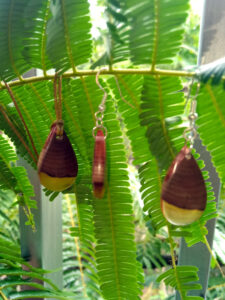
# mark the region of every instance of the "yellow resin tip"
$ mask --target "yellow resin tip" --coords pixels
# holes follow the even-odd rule
[[[52,177],[42,172],[39,173],[39,178],[42,185],[48,189],[52,191],[59,191],[57,192],[63,191],[70,187],[75,181],[75,177],[66,177],[60,178],[56,177]]]
[[[200,218],[203,213],[203,211],[202,210],[192,209],[186,209],[180,208],[168,203],[162,199],[161,198],[161,203],[162,211],[164,216],[171,224],[178,225],[187,225],[192,223]]]

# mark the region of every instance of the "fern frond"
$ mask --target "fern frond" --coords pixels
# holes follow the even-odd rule
[[[124,1],[107,0],[105,4],[106,6],[105,13],[107,20],[106,48],[106,52],[93,64],[92,64],[91,68],[95,68],[102,65],[109,65],[111,66],[119,62],[128,60],[130,53],[129,49],[128,28],[128,20],[127,20],[124,8]]]
[[[143,1],[138,3],[133,0],[127,0],[125,4],[127,14],[126,15],[129,21],[130,28],[129,33],[129,46],[131,53],[131,58],[134,64],[152,64],[152,68],[154,69],[155,65],[171,63],[172,59],[179,50],[181,44],[184,31],[182,27],[186,19],[189,6],[187,0],[175,0],[161,1],[157,0]]]
[[[140,120],[139,115],[141,112],[141,93],[143,85],[143,77],[135,75],[133,76],[117,76],[119,86],[116,85],[115,78],[108,80],[109,83],[117,100],[118,109],[121,114],[124,123],[126,127],[126,132],[131,144],[134,165],[141,165],[138,170],[138,173],[141,186],[140,190],[142,195],[142,199],[144,202],[144,211],[147,211],[155,227],[159,229],[161,227],[165,225],[165,220],[162,214],[160,204],[161,176],[156,161],[150,153],[148,140],[145,135],[145,128],[140,126]]]
[[[92,294],[99,294],[97,273],[95,265],[94,256],[94,251],[92,248],[91,240],[93,240],[93,236],[91,236],[91,232],[87,233],[90,239],[88,244],[83,241],[81,236],[79,236],[79,233],[83,234],[87,229],[93,227],[93,223],[89,224],[81,223],[80,218],[80,211],[83,212],[84,211],[82,205],[76,210],[75,198],[70,195],[65,195],[67,206],[64,213],[64,224],[66,229],[72,225],[70,229],[71,234],[65,232],[63,236],[64,237],[63,248],[64,248],[63,255],[63,267],[64,271],[63,273],[64,285],[72,290],[76,290],[75,286],[82,286],[81,293],[84,296],[92,292]],[[89,216],[89,213],[86,209],[86,215]],[[74,234],[77,228],[77,234]]]
[[[225,133],[225,108],[223,99],[223,95],[224,91],[222,85],[216,86],[211,86],[207,84],[202,87],[200,93],[198,97],[198,105],[197,109],[199,116],[197,120],[198,130],[200,137],[210,153],[212,158],[212,161],[223,183],[225,180],[225,159],[224,155],[225,151],[224,147]]]
[[[129,192],[128,174],[118,166],[125,161],[124,145],[118,139],[121,135],[113,110],[114,103],[108,99],[107,106],[107,111],[105,115],[105,121],[108,131],[107,143],[108,169],[111,170],[108,180],[108,185],[105,197],[100,201],[96,198],[94,202],[96,236],[97,240],[96,253],[97,267],[98,269],[102,292],[105,298],[110,299],[133,299],[137,297],[139,293],[139,288],[137,284],[137,269],[134,268],[136,261],[134,238],[134,226],[132,223],[132,199]]]
[[[138,165],[149,161],[149,148],[148,141],[145,136],[145,128],[140,127],[140,123],[139,114],[141,111],[140,105],[142,86],[143,88],[143,77],[135,75],[130,76],[126,75],[126,76],[117,75],[116,77],[111,77],[108,81],[118,105],[118,110],[126,127],[126,133],[131,143],[133,159],[134,159],[133,164]],[[118,80],[118,85],[117,87],[116,80]]]
[[[24,40],[24,49],[23,54],[26,60],[32,68],[37,68],[42,69],[46,76],[46,70],[50,69],[51,65],[49,60],[46,54],[47,32],[47,22],[50,17],[50,6],[51,0],[43,0],[37,1],[33,0],[28,2],[24,12],[24,20],[25,20],[24,24],[26,36]]]
[[[71,228],[71,235],[79,239],[80,254],[82,258],[82,265],[84,265],[84,275],[87,280],[87,292],[94,289],[94,293],[99,293],[96,283],[98,284],[98,280],[95,261],[95,252],[93,244],[95,242],[93,220],[93,209],[92,204],[93,198],[91,188],[91,171],[92,149],[89,143],[93,144],[92,127],[94,123],[94,119],[92,118],[93,122],[88,125],[87,118],[89,121],[89,108],[92,112],[96,108],[97,104],[94,104],[94,109],[92,106],[93,99],[98,99],[100,93],[96,91],[94,80],[89,80],[86,83],[86,78],[81,80],[65,80],[66,83],[63,87],[63,117],[65,121],[65,130],[70,138],[78,159],[79,165],[78,176],[75,191],[76,194],[74,202],[76,213],[76,226]],[[93,94],[87,99],[87,88],[90,94],[92,93],[92,85],[93,87]],[[88,100],[89,106],[87,106],[86,99]],[[74,144],[73,141],[77,141]]]
[[[197,299],[201,300],[204,298],[200,297],[187,296],[188,291],[193,290],[198,290],[202,288],[200,284],[196,283],[199,279],[197,274],[198,268],[193,266],[177,266],[176,269],[170,269],[162,274],[157,278],[157,282],[164,281],[165,284],[170,286],[180,291],[182,300],[191,300]]]
[[[183,102],[184,104],[183,95],[179,92],[182,88],[182,87],[178,78],[172,78],[155,76],[155,77],[146,76],[145,78],[142,96],[142,103],[141,107],[142,111],[140,115],[141,121],[141,125],[147,127],[146,135],[148,139],[149,145],[153,156],[155,156],[158,162],[160,170],[167,169],[175,157],[177,153],[182,147],[184,143],[184,139],[181,137],[184,129],[180,126],[181,122],[181,116],[183,113]]]
[[[14,187],[16,183],[16,182],[15,178],[10,170],[10,163],[12,162],[16,163],[15,162],[17,159],[15,152],[15,151],[11,145],[10,146],[9,141],[1,135],[0,136],[0,159],[1,157],[0,164],[1,169],[0,176],[0,185],[1,189],[10,189]]]
[[[166,225],[166,221],[162,213],[160,205],[160,201],[161,185],[162,185],[161,181],[161,177],[156,160],[153,157],[152,160],[140,167],[139,172],[140,179],[141,185],[142,198],[144,202],[144,211],[148,212],[148,214],[151,219],[153,223],[154,227],[158,229]]]
[[[51,62],[56,71],[64,72],[71,68],[75,71],[77,66],[86,63],[91,56],[91,42],[90,29],[91,27],[89,13],[89,5],[87,0],[76,1],[70,0],[57,0],[51,3],[52,18],[48,21],[47,30],[48,37],[47,44],[47,52]]]
[[[38,298],[41,294],[48,298],[65,299],[75,296],[75,294],[64,291],[60,291],[50,280],[45,278],[44,275],[47,272],[44,270],[35,268],[30,265],[21,258],[20,253],[20,249],[18,245],[14,243],[6,241],[6,239],[0,238],[1,251],[0,252],[0,287],[3,292],[10,287],[25,286],[32,288],[34,288],[28,291],[9,291],[9,299],[15,299]],[[49,285],[49,289],[40,284],[32,281],[33,279],[37,279],[46,283]],[[24,264],[27,270],[24,270]]]
[[[23,44],[25,36],[24,23],[24,10],[27,4],[28,0],[15,1],[17,0],[3,0],[0,4],[0,42],[1,46],[0,51],[1,62],[0,69],[0,78],[8,81],[16,78],[20,78],[23,73],[30,69],[29,65],[24,58],[22,53],[23,51]]]
[[[120,168],[126,161],[119,124],[115,117],[113,102],[107,99],[107,111],[105,114],[105,124],[109,132],[107,149],[109,158],[108,163],[108,170],[110,170],[109,188],[105,198],[99,201],[89,194],[88,189],[84,190],[85,192],[78,202],[78,211],[86,197],[94,207],[95,234],[97,241],[97,245],[95,251],[99,279],[101,284],[101,288],[103,295],[109,299],[114,299],[119,295],[128,299],[139,293],[139,288],[137,284],[137,271],[135,271],[132,264],[136,264],[135,244],[134,243],[134,226],[132,223],[132,211],[131,198],[128,187],[128,176],[126,170]],[[92,130],[95,124],[94,114],[101,101],[102,93],[96,85],[94,78],[88,78],[84,77],[79,80],[74,80],[74,97],[77,102],[79,114],[79,122],[82,134],[79,138],[79,146],[81,155],[86,158],[86,166],[85,174],[89,174],[90,179],[91,164],[93,153],[94,140],[92,134]],[[91,184],[90,180],[87,176],[86,181],[87,188]],[[132,290],[127,289],[127,283]],[[79,189],[79,183],[76,188]],[[119,224],[123,224],[122,228]],[[130,253],[128,257],[126,253]]]
[[[20,204],[26,206],[27,210],[28,210],[27,215],[29,223],[34,227],[33,217],[30,208],[36,208],[36,203],[30,198],[34,196],[33,186],[30,183],[25,170],[23,167],[16,167],[12,165],[16,163],[17,157],[15,151],[13,147],[6,138],[0,135],[0,158],[1,156],[0,165],[2,166],[0,178],[0,184],[1,188],[6,189],[10,189],[15,192],[15,193],[20,199]]]

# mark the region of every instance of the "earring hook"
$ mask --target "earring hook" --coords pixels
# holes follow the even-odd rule
[[[196,92],[191,101],[191,105],[190,110],[188,117],[189,121],[189,127],[186,128],[183,133],[183,136],[186,141],[186,142],[190,142],[190,148],[193,148],[194,141],[197,136],[197,130],[196,132],[195,122],[198,117],[198,115],[196,111],[197,106],[197,102],[196,99],[198,95],[200,88],[200,82],[198,82]],[[187,105],[189,99],[191,94],[191,90],[194,82],[194,78],[192,78],[192,81],[189,89],[185,106]]]
[[[98,86],[104,93],[101,103],[99,106],[99,111],[104,111],[105,109],[105,104],[108,94],[101,84],[100,85],[99,79],[100,73],[104,70],[106,70],[106,68],[103,68],[99,70],[98,71],[96,75],[96,83]]]
[[[94,138],[96,138],[96,129],[103,129],[104,131],[104,137],[106,140],[107,134],[107,130],[105,126],[103,124],[103,120],[105,108],[105,104],[108,94],[107,92],[100,83],[99,80],[100,73],[104,70],[106,70],[106,68],[101,68],[96,74],[96,83],[97,85],[104,93],[102,100],[99,106],[98,107],[98,111],[95,113],[96,125],[93,129],[92,133]]]

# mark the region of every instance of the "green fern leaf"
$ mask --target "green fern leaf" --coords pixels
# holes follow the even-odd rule
[[[127,32],[128,30],[128,22],[126,17],[126,13],[124,9],[124,5],[123,1],[118,2],[113,0],[106,0],[106,8],[105,13],[107,22],[106,23],[107,27],[106,42],[106,52],[91,66],[92,70],[98,66],[109,64],[107,65],[112,65],[119,62],[128,60],[130,54],[129,47],[129,41]]]
[[[142,198],[144,202],[144,211],[147,211],[153,223],[154,227],[158,229],[166,225],[166,221],[162,213],[160,204],[161,182],[161,178],[157,164],[156,160],[153,158],[152,160],[140,167],[139,172],[140,179],[141,185]]]
[[[39,99],[37,95],[34,95],[34,90],[29,86],[20,86],[13,88],[13,93],[16,99],[18,105],[25,121],[28,127],[33,139],[38,153],[41,151],[50,130],[50,122],[49,118],[44,119],[44,115],[41,114],[39,109],[42,104]],[[50,93],[48,93],[45,97],[43,101],[47,103],[50,101],[46,96]],[[45,88],[45,84],[43,84],[41,88]],[[36,89],[37,94],[39,89]],[[35,89],[35,83],[33,86]],[[43,111],[43,107],[41,111]],[[52,88],[53,90],[53,85]],[[53,101],[52,104],[53,106]],[[31,148],[31,143],[30,146]]]
[[[16,292],[10,293],[10,300],[25,299],[45,298],[51,298],[63,300],[68,300],[70,296],[71,298],[75,300],[83,300],[82,296],[77,296],[77,297],[72,293],[67,292],[57,293],[53,291],[47,291],[49,290],[41,291],[34,291],[30,290],[32,291],[28,291]]]
[[[138,170],[138,173],[141,186],[140,190],[144,204],[144,211],[148,212],[149,217],[153,223],[154,227],[158,229],[166,225],[165,219],[162,214],[160,204],[161,177],[156,160],[152,156],[150,152],[148,140],[145,135],[145,128],[140,126],[140,120],[139,115],[142,111],[140,106],[141,104],[141,93],[143,85],[143,76],[132,75],[134,76],[118,76],[109,80],[108,81],[112,89],[116,99],[117,99],[118,109],[121,114],[126,127],[126,133],[131,143],[133,158],[133,165],[141,165]],[[116,83],[116,78],[118,81],[118,87]]]
[[[0,136],[0,159],[1,157],[0,164],[1,169],[0,176],[0,185],[1,189],[10,189],[14,187],[16,183],[16,181],[11,171],[10,170],[10,163],[12,162],[16,163],[15,162],[17,159],[15,152],[15,151],[11,145],[10,145],[8,140],[1,135]]]
[[[30,156],[27,152],[27,148],[29,148],[29,142],[26,136],[26,133],[24,127],[20,118],[14,106],[12,106],[12,101],[8,94],[5,91],[1,93],[0,103],[1,101],[0,108],[0,128],[3,132],[7,132],[7,135],[12,141],[15,145],[20,156],[23,157],[34,166],[34,162]],[[24,142],[25,143],[22,143],[20,138],[21,136]],[[17,136],[19,135],[20,137]]]
[[[118,167],[120,163],[125,162],[124,145],[117,140],[121,135],[113,110],[114,103],[108,99],[107,106],[107,111],[105,115],[105,121],[108,131],[107,143],[108,169],[111,170],[106,194],[103,200],[95,199],[94,203],[96,236],[97,240],[96,253],[97,266],[103,295],[107,299],[133,299],[137,297],[139,293],[139,288],[137,284],[137,269],[134,268],[136,261],[134,238],[134,226],[132,223],[132,200],[129,191],[128,174]]]
[[[133,0],[127,0],[125,4],[130,27],[129,33],[130,37],[130,44],[131,58],[134,64],[152,64],[153,68],[155,65],[171,63],[171,59],[175,56],[178,51],[181,44],[184,30],[182,27],[186,19],[189,6],[187,0],[175,0],[162,1],[156,0],[137,2]]]
[[[18,76],[20,78],[23,73],[30,69],[29,65],[26,61],[23,56],[23,44],[25,36],[24,23],[24,10],[29,1],[25,0],[18,1],[14,0],[3,0],[0,4],[0,18],[1,22],[0,29],[0,55],[1,59],[0,72],[0,78],[8,81],[14,79]]]
[[[203,287],[199,284],[195,282],[199,279],[197,274],[198,268],[193,266],[176,266],[176,269],[170,269],[158,277],[157,280],[159,282],[163,280],[165,284],[170,286],[178,290],[181,294],[181,296],[183,300],[190,299],[187,295],[188,291],[195,290],[199,290]],[[196,298],[201,300],[204,298],[198,297]]]
[[[85,278],[89,278],[86,283],[88,288],[99,294],[100,293],[96,285],[98,282],[95,259],[95,251],[92,243],[95,242],[93,220],[93,209],[92,204],[93,198],[91,188],[91,171],[92,149],[89,143],[93,144],[92,125],[94,122],[93,118],[89,119],[87,104],[84,100],[86,98],[92,108],[92,99],[98,99],[99,95],[96,92],[95,83],[91,80],[86,81],[86,79],[79,80],[75,80],[63,80],[63,117],[65,121],[65,129],[71,141],[77,156],[79,166],[78,177],[76,181],[76,186],[72,191],[76,193],[75,201],[77,221],[76,226],[72,232],[75,230],[79,239],[80,254],[82,258],[83,269]],[[87,95],[91,94],[93,84],[93,95],[87,97]],[[68,284],[70,284],[69,280],[70,276],[67,276]],[[84,87],[88,86],[88,92]],[[93,120],[93,123],[86,120]],[[91,86],[89,87],[90,82]]]
[[[126,164],[125,154],[118,122],[115,118],[113,106],[113,102],[107,99],[107,111],[105,114],[105,124],[108,130],[107,145],[109,159],[108,164],[108,170],[110,170],[110,175],[109,188],[105,198],[101,200],[90,198],[91,202],[93,201],[94,210],[95,234],[97,240],[96,253],[97,269],[103,295],[108,299],[113,299],[119,295],[128,299],[139,293],[139,288],[137,284],[137,272],[133,268],[132,263],[136,264],[136,257],[134,239],[134,226],[132,223],[132,213],[131,198],[128,187],[129,185],[127,172],[119,167]],[[90,185],[90,176],[94,142],[92,134],[92,130],[95,125],[95,121],[94,114],[103,97],[102,92],[96,85],[94,78],[88,78],[85,77],[80,80],[73,80],[74,99],[74,103],[77,103],[79,114],[78,119],[82,133],[79,138],[79,147],[81,155],[85,158],[86,164],[86,169],[85,174],[89,173],[86,183]],[[83,196],[78,203],[78,207],[82,207]],[[85,193],[86,197],[90,197],[90,194]],[[129,256],[124,255],[128,250]],[[126,289],[128,285],[131,289]],[[74,126],[77,126],[74,120]],[[77,189],[80,187],[78,183]],[[122,203],[119,199],[123,199]],[[122,228],[119,224],[123,224]]]
[[[225,182],[225,159],[224,155],[225,151],[224,147],[225,133],[225,108],[223,99],[223,95],[224,91],[221,85],[213,87],[207,84],[202,87],[198,99],[198,108],[197,108],[199,116],[197,120],[198,130],[200,136],[204,144],[207,148],[211,155],[213,163],[222,181]]]
[[[58,71],[63,72],[71,68],[75,71],[77,65],[83,64],[87,62],[91,55],[91,51],[90,28],[89,5],[87,0],[78,1],[68,0],[57,0],[51,4],[52,17],[49,21],[47,27],[48,40],[47,43],[47,52],[54,68]]]
[[[147,136],[152,154],[155,156],[158,162],[160,170],[167,169],[175,157],[177,153],[182,147],[184,143],[184,139],[181,137],[184,129],[180,127],[181,121],[180,115],[183,113],[183,97],[181,93],[177,92],[182,89],[182,87],[178,78],[159,77],[159,76],[154,77],[146,76],[145,78],[142,97],[142,106],[141,104],[142,111],[140,115],[142,126],[147,126],[146,136]]]
[[[117,76],[108,80],[109,85],[112,90],[118,105],[118,110],[122,117],[124,123],[126,127],[126,133],[131,143],[133,159],[134,159],[133,164],[138,165],[149,161],[150,156],[149,153],[149,146],[148,141],[145,136],[145,128],[140,127],[140,123],[139,114],[141,111],[140,104],[142,87],[143,87],[143,76],[134,75],[130,76],[128,75],[124,76],[118,75]],[[118,87],[116,83],[116,82],[118,82]],[[123,98],[121,100],[121,94]]]
[[[30,0],[27,5],[24,12],[24,18],[25,22],[24,24],[26,36],[24,40],[24,49],[23,54],[26,60],[32,67],[41,69],[45,72],[52,67],[46,53],[47,33],[46,35],[47,26],[47,22],[50,17],[50,4],[51,0],[39,0],[41,1]]]

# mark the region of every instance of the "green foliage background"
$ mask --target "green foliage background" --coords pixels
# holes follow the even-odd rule
[[[189,295],[189,291],[200,289],[196,266],[176,266],[174,253],[177,237],[185,237],[188,247],[200,242],[206,243],[206,222],[217,215],[214,196],[209,183],[207,184],[208,200],[207,207],[201,219],[186,227],[172,226],[163,217],[160,207],[160,188],[166,171],[184,143],[182,133],[186,125],[185,99],[182,90],[183,77],[190,77],[190,73],[177,69],[186,67],[188,63],[195,64],[196,52],[186,46],[181,48],[184,34],[188,29],[185,23],[190,11],[188,0],[151,0],[145,1],[121,0],[104,0],[106,23],[105,38],[100,37],[100,43],[92,40],[89,4],[87,0],[76,1],[72,0],[1,0],[0,5],[0,80],[0,128],[2,132],[0,136],[0,172],[1,201],[0,216],[2,220],[0,234],[0,294],[3,299],[19,299],[41,297],[61,299],[85,299],[129,300],[140,299],[144,284],[144,274],[142,266],[145,266],[146,284],[150,284],[151,268],[167,266],[157,280],[179,291],[182,299],[196,300],[203,298]],[[65,128],[78,159],[79,171],[75,186],[65,192],[64,203],[65,216],[64,249],[64,290],[60,289],[43,276],[47,271],[31,267],[20,256],[17,218],[9,218],[7,212],[12,210],[16,214],[17,204],[21,205],[28,218],[27,225],[34,227],[32,211],[36,206],[33,188],[23,167],[15,166],[19,155],[36,168],[37,157],[17,110],[5,88],[4,81],[9,82],[19,108],[33,138],[35,147],[39,154],[48,135],[50,126],[55,119],[52,69],[62,76],[63,118],[65,122]],[[215,69],[206,70],[201,76],[205,82],[214,71],[218,86],[207,84],[201,88],[198,98],[198,131],[203,142],[212,155],[212,160],[223,184],[225,177],[224,157],[225,123],[225,112],[223,102],[223,87],[220,83],[222,66],[218,77]],[[92,159],[94,142],[92,132],[95,122],[94,115],[102,98],[102,92],[96,85],[94,68],[106,66],[102,74],[101,83],[108,92],[104,122],[108,132],[107,141],[107,190],[102,200],[93,198],[91,182]],[[41,69],[44,75],[25,79],[24,73],[32,68]],[[34,277],[49,283],[49,288],[33,282]],[[37,289],[23,291],[15,287],[23,285]],[[140,242],[138,230],[144,231],[145,243]],[[164,254],[169,252],[172,268],[168,266]],[[97,48],[104,49],[101,56],[97,56]],[[55,194],[50,194],[50,199],[54,200]],[[201,169],[205,165],[198,160]],[[143,211],[139,206],[143,200]],[[209,176],[203,171],[205,179]],[[139,190],[132,186],[140,186]],[[187,60],[179,59],[185,56]]]

